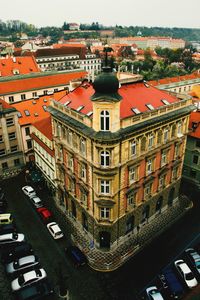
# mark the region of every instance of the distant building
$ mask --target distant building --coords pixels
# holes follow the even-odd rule
[[[8,103],[12,104],[13,103],[19,102],[30,99],[36,99],[40,96],[45,95],[50,95],[58,91],[64,90],[68,91],[70,88],[72,80],[80,80],[86,77],[87,73],[84,71],[78,70],[74,70],[76,71],[54,72],[38,73],[14,76],[15,77],[4,77],[0,78],[0,97]]]
[[[40,68],[38,66],[34,57],[33,56],[25,57],[16,57],[12,56],[14,57],[3,58],[1,59],[0,57],[0,77],[17,75],[21,75],[40,72]]]
[[[68,23],[69,27],[69,30],[74,31],[76,31],[80,29],[80,25],[76,23]]]
[[[119,81],[109,68],[105,68],[103,73],[96,77],[92,87],[91,83],[85,82],[64,97],[58,102],[52,102],[48,109],[52,117],[57,179],[57,192],[56,203],[58,207],[65,215],[72,228],[72,239],[86,254],[91,267],[98,270],[105,271],[116,269],[145,246],[151,240],[179,218],[190,204],[179,195],[179,190],[190,112],[194,109],[191,98],[187,94],[180,98],[151,86],[136,75],[126,78],[122,76]]]
[[[20,171],[24,168],[25,162],[23,151],[23,146],[20,128],[18,121],[17,110],[13,107],[4,101],[0,99],[0,114],[1,118],[0,125],[0,175],[1,179],[3,179],[17,175]]]

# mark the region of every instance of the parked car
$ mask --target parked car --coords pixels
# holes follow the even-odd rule
[[[51,285],[47,279],[43,279],[43,280],[23,288],[15,292],[15,299],[18,300],[25,300],[36,299],[41,300],[45,298],[46,300],[48,296],[53,294],[54,292],[54,291]]]
[[[44,269],[43,268],[39,268],[39,269],[32,270],[26,273],[20,274],[19,277],[15,278],[11,283],[11,285],[12,291],[16,291],[22,289],[23,287],[31,285],[47,277],[47,275]]]
[[[27,243],[22,243],[18,245],[16,245],[16,247],[9,251],[7,249],[6,251],[2,253],[1,260],[4,264],[7,264],[15,260],[16,259],[29,255],[33,254],[33,250],[31,245]]]
[[[192,248],[189,248],[185,250],[185,252],[187,255],[187,256],[192,264],[192,266],[193,264],[200,275],[200,257],[199,253]]]
[[[19,271],[24,271],[22,270],[32,267],[34,267],[39,264],[38,257],[33,255],[29,255],[27,256],[23,256],[25,257],[18,258],[6,265],[6,271],[8,274],[12,274]]]
[[[36,196],[36,193],[34,189],[30,186],[25,186],[21,188],[23,189],[21,190],[25,193],[24,194],[31,198],[32,197]]]
[[[64,236],[60,228],[56,222],[52,222],[47,224],[47,228],[50,233],[54,239],[59,239],[63,237]]]
[[[87,263],[87,259],[85,255],[83,253],[78,247],[74,246],[69,246],[71,247],[65,248],[66,255],[67,254],[71,258],[76,268],[77,267],[87,264],[85,263]]]
[[[16,226],[15,228],[14,224],[6,224],[4,225],[0,225],[0,234],[4,234],[16,232]]]
[[[20,243],[25,241],[25,237],[24,234],[20,233],[13,232],[15,233],[12,233],[0,235],[0,246],[15,244]]]
[[[44,207],[41,207],[37,209],[37,211],[39,214],[41,218],[45,223],[49,223],[49,222],[52,218],[52,214],[48,209]]]
[[[152,287],[148,287],[146,290],[147,298],[150,300],[164,300],[163,296],[161,294],[156,286],[150,286]]]
[[[198,283],[194,275],[186,263],[182,260],[178,260],[174,262],[174,264],[177,270],[183,279],[185,283],[189,288],[193,288],[193,287],[197,286]]]
[[[30,199],[33,204],[36,208],[39,208],[43,206],[43,204],[41,200],[38,196],[34,195],[36,196],[31,197]]]
[[[159,275],[161,282],[165,282],[165,286],[167,287],[170,292],[171,297],[172,297],[175,299],[179,299],[183,296],[184,292],[184,289],[182,285],[171,268],[167,268],[163,270],[162,274]]]
[[[0,214],[0,225],[10,224],[13,223],[13,218],[11,213],[2,213],[4,214]]]

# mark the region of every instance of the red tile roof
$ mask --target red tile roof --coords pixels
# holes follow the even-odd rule
[[[43,88],[59,86],[67,84],[72,80],[86,77],[87,72],[83,71],[79,71],[81,72],[61,73],[46,75],[38,72],[38,76],[23,78],[13,78],[16,80],[8,81],[0,81],[0,95],[16,93],[19,93],[23,91],[31,91],[37,89],[43,89]]]
[[[33,123],[33,126],[37,129],[50,140],[52,141],[53,140],[52,129],[51,117],[50,115],[40,120]]]
[[[85,48],[87,47],[83,44],[79,43],[75,44],[76,43],[72,44],[74,43],[68,43],[70,44],[66,43],[64,44],[53,44],[53,48],[56,49],[62,48],[65,47],[76,47]]]
[[[19,75],[32,73],[39,72],[40,72],[40,70],[36,62],[34,57],[27,57],[23,56],[25,57],[12,57],[1,59],[0,60],[0,73],[1,77],[6,76],[12,76],[14,75],[13,71],[16,70],[20,71],[19,72]]]
[[[2,99],[0,99],[0,103],[1,103],[3,109],[8,109],[13,108],[13,107]]]
[[[15,107],[18,112],[21,113],[21,117],[19,117],[19,123],[21,126],[29,124],[32,124],[37,121],[40,121],[49,116],[49,111],[48,113],[45,109],[45,105],[47,108],[49,105],[50,99],[54,98],[52,99],[58,100],[66,94],[66,91],[59,91],[61,92],[57,92],[52,95],[41,96],[39,99],[34,100],[34,99],[22,101],[17,103],[12,104],[12,107]],[[25,111],[30,113],[30,115],[26,115]]]
[[[197,79],[195,78],[200,78],[200,74],[196,73],[192,73],[192,74],[185,75],[174,77],[161,79],[157,80],[149,81],[148,83],[154,86],[156,86],[164,84],[169,84],[174,82],[178,82],[188,80]]]
[[[195,111],[197,112],[192,112],[190,115],[189,128],[192,129],[192,123],[197,123],[197,127],[196,130],[188,134],[191,136],[196,138],[200,138],[200,111]]]
[[[164,106],[162,99],[166,99],[169,103],[173,103],[179,101],[176,97],[169,94],[168,93],[151,86],[147,87],[142,81],[137,83],[125,84],[121,85],[120,89],[118,91],[122,98],[120,108],[120,118],[122,119],[136,114],[130,109],[137,108],[141,112],[150,111],[145,104],[151,104],[155,108],[159,107]],[[86,114],[92,110],[92,102],[90,98],[94,93],[93,87],[88,83],[84,83],[73,91],[63,97],[59,102],[64,104],[68,101],[71,101],[67,106],[75,110],[81,105],[85,106],[80,110],[81,113]]]
[[[86,46],[81,44],[82,45],[77,47],[76,45],[70,46],[69,47],[67,46],[64,47],[51,49],[51,48],[40,49],[36,50],[35,54],[36,58],[44,57],[49,56],[54,56],[71,55],[79,55],[80,60],[85,58],[86,50]]]

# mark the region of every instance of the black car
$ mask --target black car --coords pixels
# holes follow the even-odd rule
[[[83,252],[77,247],[75,246],[71,246],[67,248],[66,247],[65,251],[67,255],[71,258],[76,268],[77,267],[87,264],[85,263],[87,263],[87,259]]]
[[[2,255],[1,257],[1,261],[5,264],[7,264],[15,260],[16,259],[29,255],[33,254],[33,250],[31,245],[27,243],[23,243],[19,245],[16,245],[13,249],[9,251],[5,251]]]
[[[0,225],[0,234],[4,234],[16,232],[16,226],[15,228],[14,224],[3,224],[5,225]]]
[[[30,286],[28,286],[14,293],[15,297],[16,300],[36,300],[51,299],[48,297],[54,293],[54,291],[51,285],[47,279],[46,279]]]

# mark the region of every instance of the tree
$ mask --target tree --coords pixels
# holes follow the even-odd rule
[[[63,30],[66,31],[64,30],[69,30],[69,24],[65,22],[64,23],[62,27]]]

